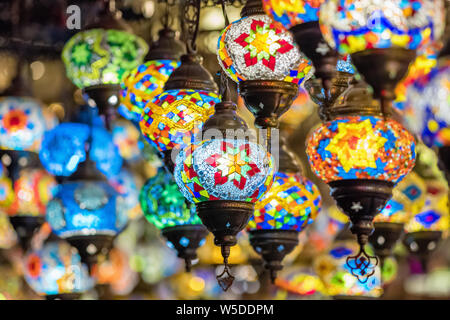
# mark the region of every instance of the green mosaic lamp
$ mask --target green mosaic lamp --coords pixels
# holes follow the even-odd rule
[[[133,34],[131,27],[122,20],[105,5],[99,14],[97,21],[87,26],[81,31],[75,34],[65,45],[62,52],[62,59],[65,65],[68,78],[78,87],[83,90],[83,94],[89,105],[98,107],[100,114],[105,117],[107,127],[115,114],[115,110],[119,106],[120,84],[124,75],[141,64],[148,51],[148,46],[143,39]]]
[[[149,179],[145,184],[141,190],[139,198],[144,215],[149,222],[161,230],[162,234],[167,240],[167,245],[171,248],[176,250],[179,258],[185,259],[186,271],[190,271],[193,260],[197,260],[197,255],[196,250],[205,243],[205,238],[208,232],[195,212],[195,207],[186,201],[183,195],[180,191],[172,176],[166,172],[165,168],[160,168],[155,176]]]

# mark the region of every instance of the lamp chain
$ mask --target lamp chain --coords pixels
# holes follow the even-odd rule
[[[200,8],[201,0],[186,0],[183,11],[183,16],[184,28],[186,40],[187,52],[192,54],[197,52],[196,40],[198,32],[199,27],[200,13]]]

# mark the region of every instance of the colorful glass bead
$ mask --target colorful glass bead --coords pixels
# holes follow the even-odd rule
[[[4,97],[0,99],[0,149],[33,151],[37,152],[39,150],[44,133],[46,129],[46,121],[40,104],[33,99],[20,97]]]
[[[289,29],[297,25],[318,20],[320,7],[324,0],[262,0],[264,10],[273,20],[281,24],[284,28]]]
[[[81,263],[81,259],[76,249],[64,241],[51,241],[44,244],[41,248],[32,251],[27,254],[24,259],[25,262],[24,275],[26,281],[35,292],[41,295],[53,295],[71,293],[82,293],[91,289],[95,282],[90,278],[87,266]]]
[[[144,214],[148,221],[154,225],[159,229],[180,225],[201,224],[201,222],[195,211],[195,205],[188,206],[184,197],[172,177],[163,169],[159,169],[156,175],[147,181],[141,190],[139,197]]]
[[[120,30],[90,29],[75,34],[65,45],[62,52],[62,59],[65,65],[68,78],[79,88],[83,88],[103,84],[114,84],[119,85],[125,73],[135,68],[142,63],[145,56],[148,51],[148,46],[144,40],[137,36]]]
[[[192,202],[199,202],[213,200],[230,200],[250,202],[256,202],[271,187],[273,175],[273,160],[271,155],[260,145],[243,140],[221,139],[204,140],[198,145],[191,145],[187,147],[178,154],[176,160],[175,179],[185,198]]]
[[[218,96],[214,93],[205,91],[193,90],[167,90],[153,99],[144,109],[140,122],[140,127],[143,134],[146,138],[148,142],[161,152],[178,147],[183,148],[188,144],[193,141],[194,135],[200,131],[203,124],[214,112],[214,105],[220,101]]]
[[[142,64],[127,74],[121,84],[121,104],[127,108],[132,113],[131,118],[138,121],[144,108],[148,102],[152,101],[154,97],[161,93],[162,93],[164,85],[172,72],[180,65],[180,61],[168,60],[152,60]]]
[[[372,179],[390,181],[395,184],[411,171],[415,162],[415,144],[413,136],[397,122],[391,119],[385,120],[381,117],[369,116],[349,116],[347,117],[339,117],[318,127],[309,137],[307,143],[307,154],[311,167],[317,176],[327,183],[331,181],[354,179]]]
[[[254,214],[251,218],[247,227],[248,230],[265,230],[269,229],[302,231],[310,219],[314,220],[320,210],[321,202],[321,197],[318,188],[310,181],[299,174],[276,172],[273,178],[273,183],[271,187],[265,195],[260,200],[255,203],[255,210]]]
[[[218,41],[218,57],[219,63],[228,76],[236,82],[247,80],[282,80],[301,84],[311,71],[311,63],[301,54],[296,45],[291,34],[274,23],[271,20],[267,15],[253,15],[236,21],[227,26],[222,32]]]
[[[443,30],[444,18],[444,10],[442,1],[425,0],[421,1],[411,0],[387,0],[383,1],[373,0],[326,0],[321,7],[319,20],[322,33],[327,42],[341,54],[353,53],[374,48],[387,48],[398,47],[414,50],[426,45],[439,38]]]

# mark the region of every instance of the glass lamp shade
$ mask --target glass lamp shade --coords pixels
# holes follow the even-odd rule
[[[47,204],[46,219],[49,223],[54,233],[61,238],[68,238],[74,236],[79,236],[102,235],[114,236],[121,232],[127,223],[128,217],[126,211],[119,205],[117,199],[119,196],[112,186],[105,182],[65,182],[59,186],[58,192],[54,199]]]
[[[129,112],[129,120],[139,122],[143,110],[147,103],[153,100],[154,97],[162,93],[164,85],[173,71],[175,69],[180,65],[180,61],[170,60],[150,60],[134,69],[126,76],[121,84],[121,103]]]
[[[320,7],[324,0],[262,0],[264,10],[273,20],[281,24],[284,28],[289,29],[297,25],[305,23],[319,20],[319,13]]]
[[[318,256],[314,262],[314,270],[324,283],[328,295],[333,296],[352,296],[375,297],[380,297],[383,291],[381,287],[381,274],[379,266],[372,265],[368,268],[375,270],[375,274],[363,283],[359,282],[357,278],[353,276],[349,267],[346,262],[347,256],[352,256],[358,253],[359,247],[357,243],[353,241],[339,241],[334,243],[330,249],[323,254]]]
[[[425,49],[417,53],[417,56],[414,61],[409,67],[408,72],[406,76],[397,86],[395,90],[396,98],[393,103],[393,107],[406,117],[410,117],[414,110],[412,110],[411,103],[407,103],[407,91],[409,87],[413,86],[416,80],[427,75],[437,66],[437,61],[438,49],[432,46],[424,48]]]
[[[391,119],[385,120],[381,117],[369,116],[347,116],[334,119],[319,126],[309,137],[307,143],[307,153],[310,165],[317,176],[327,183],[332,181],[354,179],[372,179],[388,181],[395,183],[399,182],[413,168],[415,161],[415,144],[413,136],[397,122]]]
[[[282,80],[299,84],[304,80],[311,70],[311,63],[301,54],[290,33],[277,25],[266,15],[259,14],[242,18],[228,25],[222,32],[218,41],[218,57],[219,63],[228,76],[236,82],[248,80]]]
[[[139,191],[133,173],[126,169],[122,168],[119,174],[109,177],[108,181],[113,187],[120,196],[117,200],[118,210],[123,210],[127,215],[131,219],[135,219],[141,216],[142,212],[139,201]]]
[[[400,191],[394,188],[393,193],[393,197],[389,200],[384,208],[380,213],[381,214],[376,215],[374,221],[375,223],[380,222],[401,223],[405,223],[408,221],[410,214],[410,209],[408,205],[409,203],[408,198]]]
[[[140,128],[147,141],[157,149],[162,152],[178,147],[183,148],[189,143],[193,141],[193,136],[200,131],[204,123],[214,112],[214,105],[220,101],[218,96],[212,92],[196,90],[177,90],[168,90],[157,96],[144,109],[140,122]]]
[[[75,172],[79,164],[86,159],[85,145],[90,133],[90,127],[82,123],[63,123],[51,130],[46,132],[44,137],[39,155],[42,164],[49,172],[57,176],[68,176]],[[91,159],[95,162],[98,169],[106,175],[117,174],[120,170],[123,161],[116,146],[113,141],[113,136],[105,129],[96,125],[93,129],[93,136],[90,154]]]
[[[64,241],[49,241],[40,248],[27,253],[24,259],[24,276],[26,281],[35,292],[41,295],[54,295],[65,294],[82,293],[91,289],[94,285],[93,281],[89,276],[87,266],[81,263],[81,259],[76,249]]]
[[[407,105],[411,106],[411,110],[406,116],[407,122],[412,131],[421,137],[424,143],[430,147],[436,146],[437,147],[450,146],[450,115],[449,111],[450,91],[450,61],[436,69],[434,69],[427,75],[419,79],[411,86],[407,89]]]
[[[298,174],[293,173],[275,172],[273,179],[273,183],[271,187],[265,195],[260,200],[255,203],[255,210],[254,214],[250,219],[247,230],[292,230],[300,232],[305,228],[309,220],[313,220],[320,211],[321,201],[321,197],[318,189],[312,182]]]
[[[438,184],[439,188],[433,187],[433,193],[427,192],[425,203],[419,212],[411,216],[410,220],[406,223],[405,228],[406,232],[411,233],[425,231],[437,231],[448,232],[450,225],[450,221],[448,205],[448,189],[445,184],[445,182],[439,182]]]
[[[397,47],[415,50],[439,38],[443,30],[444,10],[442,1],[389,0],[385,1],[371,0],[327,0],[321,5],[319,21],[322,33],[327,42],[341,54],[353,53],[375,48],[388,48]]]
[[[175,179],[185,198],[194,203],[213,200],[229,200],[249,202],[257,202],[272,185],[273,173],[273,160],[271,155],[260,145],[243,140],[221,139],[204,140],[198,145],[188,146],[176,156]]]
[[[181,225],[186,225],[203,224],[195,212],[195,206],[188,206],[183,195],[179,190],[178,186],[170,175],[168,175],[164,169],[159,169],[156,175],[147,181],[141,190],[140,195],[140,200],[142,209],[147,220],[159,229]]]
[[[88,87],[105,84],[114,84],[119,85],[125,73],[135,68],[141,64],[148,50],[148,46],[144,40],[137,36],[120,30],[90,29],[76,33],[65,45],[62,52],[62,59],[65,65],[68,78],[78,87],[82,89]]]
[[[114,144],[116,145],[119,151],[121,157],[126,160],[132,162],[137,161],[141,156],[141,148],[143,148],[142,143],[140,140],[141,135],[139,129],[134,125],[128,121],[122,119],[113,122],[112,127],[112,135]]]
[[[19,97],[5,97],[0,99],[0,149],[24,151],[39,151],[41,143],[46,127],[46,120],[40,105],[35,99]]]
[[[10,216],[38,216],[45,215],[46,206],[56,193],[57,189],[57,184],[55,178],[42,169],[25,169],[20,171],[18,179],[14,183],[14,201],[5,209]]]

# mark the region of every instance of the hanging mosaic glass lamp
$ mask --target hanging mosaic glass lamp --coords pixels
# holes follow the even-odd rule
[[[37,248],[31,250],[24,256],[24,277],[28,285],[38,294],[43,296],[48,300],[70,300],[79,299],[83,292],[90,290],[93,286],[93,280],[89,275],[87,267],[82,263],[77,250],[65,241],[59,239],[54,235],[50,234],[49,238]]]
[[[373,248],[376,255],[380,258],[382,270],[387,257],[391,256],[394,247],[404,234],[405,225],[410,219],[411,215],[417,214],[422,207],[425,201],[426,189],[426,183],[413,171],[406,176],[393,190],[393,197],[389,200],[384,208],[379,214],[375,216],[374,223],[375,230],[369,238],[369,241]],[[416,168],[419,161],[419,152],[418,150]]]
[[[91,131],[85,144],[86,160],[78,165],[76,171],[65,180],[59,187],[57,195],[47,204],[46,218],[55,234],[59,237],[64,239],[79,250],[82,261],[86,263],[91,271],[100,258],[107,255],[112,246],[113,240],[126,226],[128,219],[127,212],[123,206],[125,202],[120,195],[109,183],[105,175],[98,170],[90,155],[93,142],[91,125]]]
[[[355,71],[350,59],[350,55],[347,55],[341,59],[339,59],[336,65],[336,69],[335,74],[331,80],[330,88],[326,92],[320,79],[314,76],[304,82],[304,88],[307,90],[312,101],[318,104],[319,108],[318,112],[319,116],[322,121],[326,121],[330,118],[327,114],[329,108],[334,104],[336,100],[348,87],[354,76]]]
[[[99,116],[97,108],[95,108],[85,105],[79,107],[79,111],[73,118],[71,122],[65,122],[46,132],[44,136],[39,154],[39,158],[47,171],[56,176],[57,176],[61,182],[63,177],[68,177],[76,171],[79,165],[85,161],[87,156],[85,146],[92,132],[92,143],[90,151],[90,157],[98,169],[105,175],[112,176],[119,174],[123,163],[123,160],[119,153],[118,147],[114,144],[113,135],[104,128],[103,122]],[[89,122],[92,116],[94,124],[91,130]]]
[[[177,251],[178,257],[185,260],[186,271],[190,271],[193,260],[197,259],[197,249],[204,244],[206,236],[208,232],[195,212],[195,206],[188,202],[180,191],[172,176],[165,171],[164,169],[160,168],[155,176],[148,180],[141,190],[139,197],[144,214],[148,221],[160,229],[162,234],[167,240],[167,245]]]
[[[148,46],[143,39],[133,34],[132,29],[122,20],[116,17],[114,10],[114,0],[104,1],[104,6],[99,13],[97,21],[87,26],[81,31],[75,34],[65,45],[62,52],[62,59],[65,65],[68,78],[79,88],[83,90],[84,97],[90,106],[97,106],[100,114],[105,117],[105,124],[109,130],[110,121],[115,117],[116,109],[119,105],[120,91],[120,84],[124,75],[141,64],[148,50]]]
[[[255,115],[255,124],[257,128],[267,129],[268,147],[270,143],[271,128],[278,128],[278,118],[288,110],[298,93],[300,84],[309,77],[312,67],[310,63],[298,49],[290,33],[278,26],[265,14],[260,0],[248,0],[241,12],[241,19],[227,25],[220,35],[218,45],[218,60],[226,74],[239,85],[239,94],[243,97],[246,107]]]
[[[322,86],[327,94],[331,88],[332,82],[336,72],[335,66],[339,56],[335,49],[331,47],[324,39],[319,26],[319,16],[322,4],[326,0],[263,0],[262,2],[265,12],[275,21],[291,32],[301,51],[311,60],[315,70],[314,74],[316,78],[322,80]]]
[[[164,15],[162,15],[162,23],[163,27],[159,32],[159,39],[152,44],[148,53],[145,58],[145,62],[127,74],[121,84],[121,88],[119,112],[126,118],[138,124],[143,110],[148,102],[152,101],[154,97],[162,93],[165,83],[171,74],[180,64],[180,56],[185,52],[183,43],[175,38],[175,31],[169,28],[170,16],[169,17],[170,5],[167,1]],[[125,107],[126,111],[121,113]]]
[[[284,138],[280,143],[279,162],[279,167],[273,178],[274,182],[269,190],[260,200],[255,203],[255,211],[247,227],[250,242],[255,251],[262,256],[265,263],[265,268],[269,270],[272,283],[274,283],[278,272],[283,268],[281,263],[285,256],[291,252],[298,244],[298,235],[306,226],[312,222],[319,212],[321,207],[321,197],[318,188],[310,181],[301,175],[301,170],[295,155],[290,151]]]
[[[443,30],[443,2],[430,0],[420,1],[408,0],[404,1],[394,0],[383,1],[371,0],[325,0],[320,9],[320,27],[324,37],[330,46],[334,48],[341,54],[350,54],[353,63],[369,85],[373,88],[375,98],[380,100],[383,109],[387,109],[395,98],[395,89],[400,80],[406,75],[409,65],[414,59],[416,50],[439,38]]]
[[[214,115],[205,122],[202,131],[204,139],[200,143],[190,145],[179,153],[176,160],[175,179],[184,196],[191,202],[195,203],[198,216],[209,231],[215,235],[214,243],[221,248],[222,255],[224,259],[224,270],[217,278],[222,288],[226,290],[230,287],[234,279],[229,269],[228,260],[230,253],[230,247],[237,244],[236,235],[245,228],[254,211],[254,203],[263,196],[272,184],[273,170],[273,163],[272,156],[260,145],[251,141],[245,134],[247,127],[243,119],[236,114],[237,106],[229,100],[229,93],[226,88],[223,94],[224,100],[216,105]],[[222,73],[222,82],[226,82],[226,78]],[[222,88],[227,87],[222,84]]]
[[[34,234],[44,222],[45,205],[53,196],[56,183],[53,177],[43,169],[36,152],[39,150],[44,133],[48,129],[41,104],[31,97],[31,91],[28,84],[30,70],[28,63],[19,58],[17,75],[11,86],[0,100],[0,158],[3,165],[2,176],[3,189],[8,192],[0,205],[3,211],[7,212],[11,222],[19,238],[19,242],[24,250],[28,248],[31,239]]]
[[[380,258],[381,265],[383,265],[385,258],[391,255],[394,247],[403,234],[403,230],[405,221],[409,216],[409,209],[407,206],[407,201],[405,196],[395,188],[393,191],[393,196],[387,203],[383,210],[374,218],[374,231],[369,238],[369,242],[374,249],[376,256]]]
[[[403,242],[406,247],[411,254],[419,259],[422,267],[422,271],[427,272],[427,261],[430,256],[436,249],[441,239],[447,237],[450,226],[450,218],[448,204],[448,185],[443,179],[437,180],[426,180],[427,190],[425,203],[421,210],[412,215],[408,222],[404,225],[406,233]]]
[[[173,71],[164,86],[163,92],[157,96],[145,106],[139,123],[142,133],[149,143],[161,153],[165,166],[173,173],[175,154],[172,158],[172,149],[180,150],[193,141],[195,135],[200,132],[203,124],[214,112],[214,105],[220,101],[218,94],[218,88],[212,76],[202,64],[203,58],[197,53],[196,44],[200,14],[200,0],[190,0],[185,2],[184,15],[184,21],[186,25],[186,39],[187,54],[181,56],[181,65]]]
[[[353,274],[362,281],[366,281],[373,274],[373,270],[369,271],[365,268],[379,259],[367,254],[364,247],[368,242],[368,238],[373,232],[373,219],[386,205],[387,201],[391,198],[393,187],[407,175],[413,167],[415,162],[415,144],[413,136],[396,121],[383,114],[379,103],[373,100],[368,88],[363,82],[357,82],[349,87],[338,99],[330,110],[331,120],[320,125],[309,137],[307,143],[307,153],[310,164],[315,174],[330,186],[332,195],[338,206],[351,219],[351,230],[356,236],[361,249],[357,255],[348,258],[349,267],[355,268]]]

